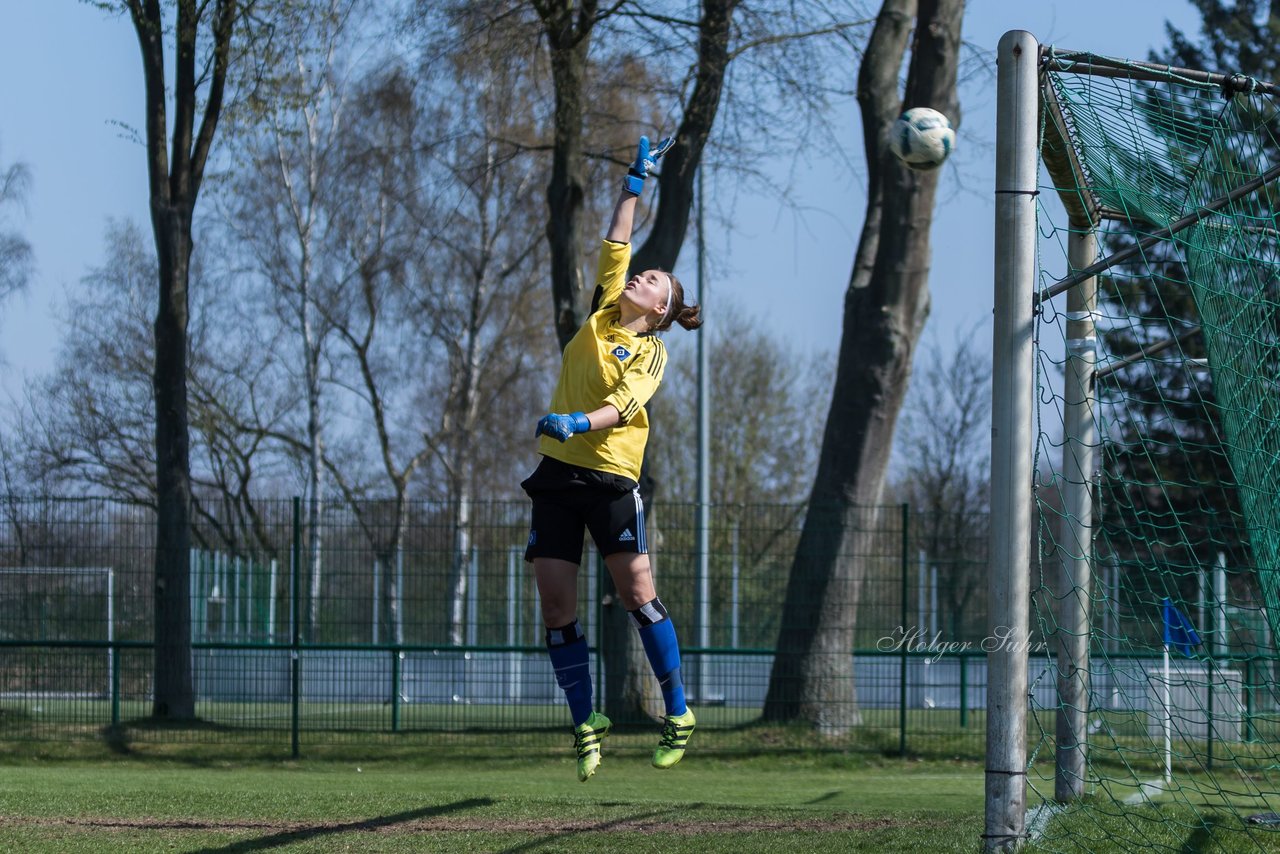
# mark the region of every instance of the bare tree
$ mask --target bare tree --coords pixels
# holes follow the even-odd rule
[[[21,208],[24,204],[30,185],[30,169],[23,163],[14,163],[0,171],[0,300],[24,288],[31,274],[33,263],[32,247],[17,227],[11,223],[8,212],[15,207]]]
[[[406,189],[420,186],[420,159],[414,136],[418,109],[414,84],[403,67],[393,63],[360,83],[353,94],[348,126],[341,136],[341,180],[332,184],[328,203],[334,244],[351,275],[320,310],[343,348],[335,357],[355,400],[363,409],[362,421],[373,434],[371,480],[359,471],[361,485],[346,478],[336,479],[375,552],[375,577],[384,575],[382,607],[392,628],[392,641],[403,643],[402,589],[395,571],[403,539],[409,486],[414,474],[431,453],[405,413],[420,350],[405,345],[413,339],[404,280],[416,251],[417,226],[404,198]],[[376,481],[390,487],[390,497],[376,504],[361,503],[362,491]]]
[[[151,216],[159,266],[159,296],[155,324],[155,360],[154,369],[157,518],[154,601],[155,673],[152,716],[183,721],[195,717],[190,648],[190,580],[189,571],[191,486],[187,401],[187,340],[189,267],[193,244],[192,221],[222,106],[232,51],[232,35],[244,10],[239,0],[214,0],[210,3],[177,0],[175,22],[167,25],[159,0],[118,0],[131,17],[140,46],[145,85],[145,136]],[[164,39],[170,31],[174,37],[172,86],[167,86]],[[172,114],[167,105],[172,94]]]
[[[896,162],[886,147],[887,129],[905,106],[930,105],[959,122],[956,84],[963,0],[911,0],[884,0],[860,66],[858,91],[868,172],[866,213],[846,299],[836,379],[810,504],[789,577],[783,616],[763,714],[766,720],[806,720],[830,735],[842,733],[859,721],[851,651],[865,562],[855,555],[871,553],[864,533],[855,522],[856,508],[880,504],[895,426],[910,372],[914,350],[928,312],[929,237],[938,173],[917,173]],[[911,42],[905,94],[899,95],[899,73]]]
[[[670,270],[674,268],[687,231],[697,171],[716,119],[730,59],[733,16],[741,0],[704,0],[696,31],[697,54],[694,69],[694,84],[683,106],[683,112],[675,134],[676,143],[664,158],[664,164],[659,179],[661,192],[653,224],[645,241],[634,254],[632,267],[637,270],[659,268]]]
[[[306,553],[308,585],[306,630],[312,641],[319,619],[323,571],[322,524],[326,497],[325,424],[322,380],[331,328],[321,307],[358,274],[357,262],[333,250],[331,192],[345,166],[341,141],[347,119],[350,69],[339,57],[352,41],[348,22],[363,4],[360,0],[329,0],[290,19],[291,29],[277,52],[264,58],[273,62],[273,100],[233,134],[234,143],[248,155],[230,190],[226,220],[256,272],[268,283],[269,305],[295,343],[305,413],[303,433],[299,439],[289,430],[274,435],[305,458]],[[258,425],[263,434],[272,432],[269,425]]]
[[[989,452],[990,374],[989,357],[977,343],[982,323],[959,335],[955,347],[946,353],[935,340],[928,346],[925,361],[914,370],[893,449],[900,468],[895,491],[915,512],[917,540],[940,571],[938,581],[941,604],[947,613],[946,637],[961,639],[967,617],[982,614],[974,607],[985,583],[984,544],[989,483]]]
[[[828,397],[833,374],[829,353],[807,353],[769,336],[766,324],[748,317],[730,305],[716,309],[716,324],[708,329],[710,340],[711,389],[719,390],[710,436],[711,500],[727,512],[742,504],[800,504],[805,501],[817,462],[820,426],[812,416],[813,401]],[[649,453],[664,472],[664,487],[671,496],[696,495],[696,419],[667,417],[663,422],[662,440]],[[693,358],[672,359],[668,377],[658,397],[662,413],[692,413],[696,411],[697,365]]]
[[[88,274],[62,317],[65,330],[53,373],[28,384],[21,434],[26,470],[47,483],[69,490],[91,490],[155,509],[157,505],[154,447],[153,347],[149,294],[153,292],[157,263],[143,233],[132,223],[112,223],[106,232],[107,259]],[[190,280],[201,285],[192,302],[188,342],[190,351],[188,382],[191,433],[193,534],[205,545],[210,534],[221,546],[239,548],[245,545],[243,533],[225,527],[225,521],[236,515],[247,522],[242,530],[255,548],[271,542],[254,529],[256,476],[272,468],[259,431],[243,429],[250,411],[267,424],[283,417],[270,367],[270,331],[256,326],[249,315],[241,311],[233,280],[210,286],[197,252],[192,258]]]
[[[546,264],[546,241],[536,228],[543,206],[537,191],[544,176],[543,159],[526,153],[536,139],[537,91],[529,83],[527,71],[534,45],[464,54],[455,57],[446,87],[448,101],[426,117],[424,125],[446,140],[430,159],[436,175],[428,184],[439,199],[423,265],[432,271],[408,278],[431,362],[442,370],[425,374],[419,404],[432,425],[423,431],[447,488],[455,535],[454,568],[449,617],[451,642],[461,645],[471,550],[471,509],[482,474],[480,448],[505,449],[508,460],[530,445],[529,434],[505,426],[494,431],[493,413],[503,410],[523,413],[515,423],[531,423],[540,395],[529,393],[546,387],[556,349],[545,325],[530,322],[543,294],[528,283]]]
[[[30,171],[24,163],[14,163],[0,171],[0,302],[12,294],[25,288],[33,268],[33,254],[31,246],[18,228],[11,223],[8,211],[16,206],[21,207],[25,202],[30,184]],[[0,423],[0,487],[12,498],[16,488],[18,454],[7,439],[4,425]],[[4,354],[0,350],[0,368],[4,363]],[[10,514],[16,524],[16,514]]]
[[[27,561],[27,534],[24,514],[21,508],[19,479],[21,476],[17,470],[21,462],[6,433],[0,431],[0,494],[4,495],[0,503],[0,522],[10,531],[6,538],[12,543],[13,559],[14,565],[25,566]]]
[[[550,67],[555,90],[551,175],[546,191],[548,204],[547,235],[549,243],[555,330],[562,350],[581,326],[580,306],[584,288],[582,251],[584,199],[587,194],[585,175],[584,119],[587,97],[588,56],[593,34],[599,21],[616,10],[618,3],[601,10],[599,0],[529,0],[540,20],[550,56]]]
[[[154,509],[157,503],[154,446],[154,399],[151,385],[154,368],[154,339],[150,329],[150,307],[156,273],[155,257],[139,227],[126,223],[111,223],[105,235],[109,254],[103,265],[87,274],[75,304],[66,307],[65,330],[52,374],[28,385],[21,433],[28,467],[56,487],[97,491]]]
[[[284,349],[282,332],[270,314],[259,311],[258,282],[224,263],[236,254],[214,222],[205,221],[200,249],[193,258],[191,281],[196,285],[189,329],[189,406],[192,441],[193,538],[203,548],[216,548],[240,554],[250,550],[281,556],[282,545],[264,519],[263,502],[292,480],[288,456],[271,436],[290,422],[298,404],[299,393],[282,365]]]

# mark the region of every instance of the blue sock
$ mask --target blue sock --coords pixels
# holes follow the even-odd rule
[[[677,637],[673,624],[659,600],[656,599],[629,613],[637,626],[648,659],[662,690],[667,716],[683,715],[687,710],[680,668],[680,655]]]
[[[564,692],[575,727],[587,721],[592,712],[592,685],[590,675],[588,644],[579,624],[577,619],[570,625],[556,629],[548,628],[546,632],[546,642],[557,682]]]

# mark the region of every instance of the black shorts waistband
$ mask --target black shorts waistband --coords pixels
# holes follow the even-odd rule
[[[604,472],[570,464],[548,456],[543,456],[534,472],[520,485],[527,494],[546,491],[578,488],[583,486],[608,489],[623,493],[636,489],[637,483],[629,478],[609,472]]]

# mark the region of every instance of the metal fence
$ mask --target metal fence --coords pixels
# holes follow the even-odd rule
[[[199,725],[157,728],[149,724],[153,672],[152,615],[154,516],[150,509],[107,499],[9,499],[0,531],[0,740],[123,737],[136,741],[216,741],[275,744],[296,752],[310,744],[409,742],[465,746],[474,734],[501,730],[518,744],[561,743],[570,721],[546,656],[536,588],[522,556],[529,518],[526,502],[333,504],[319,509],[314,530],[306,524],[312,510],[299,500],[259,501],[225,513],[198,506],[190,561],[192,658]],[[696,505],[665,503],[648,512],[657,586],[681,637],[686,685],[698,710],[703,749],[830,748],[982,755],[986,673],[985,518],[921,516],[904,506],[864,508],[858,515],[860,552],[841,556],[862,573],[848,698],[861,712],[861,724],[837,737],[760,721],[791,568],[806,510],[804,506],[716,506],[711,511],[710,553],[704,562],[697,552]],[[580,617],[592,646],[597,702],[605,702],[605,622],[613,606],[603,566],[587,544],[579,581]]]

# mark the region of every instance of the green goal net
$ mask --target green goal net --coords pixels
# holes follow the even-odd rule
[[[1041,850],[1280,850],[1280,659],[1280,284],[1276,210],[1280,195],[1280,114],[1275,86],[1240,76],[1166,67],[1044,48],[1040,68],[1039,291],[1036,296],[1035,538],[1030,608],[1048,655],[1029,666],[1027,833]]]

